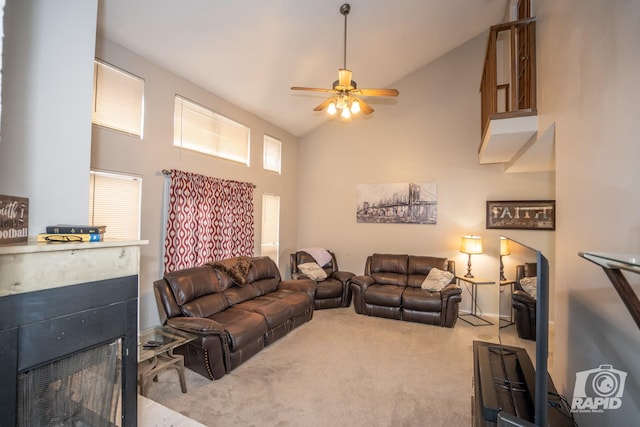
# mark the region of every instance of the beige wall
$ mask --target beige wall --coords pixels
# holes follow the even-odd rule
[[[557,182],[558,217],[556,237],[556,269],[557,291],[554,381],[563,393],[572,397],[576,372],[597,368],[603,363],[628,373],[622,407],[599,414],[576,414],[579,426],[632,425],[640,418],[640,331],[601,269],[579,257],[577,252],[588,250],[640,254],[640,167],[640,122],[638,115],[640,52],[640,2],[619,0],[607,2],[595,0],[541,0],[537,3],[538,35],[538,102],[541,121],[556,124]],[[640,275],[628,273],[628,277],[639,293]]]
[[[497,281],[499,277],[499,238],[500,232],[541,250],[553,260],[554,233],[550,231],[485,230],[485,204],[486,200],[535,199],[555,199],[554,173],[504,174],[502,165],[478,165],[477,151],[480,141],[480,107],[479,88],[487,36],[481,35],[432,63],[392,85],[400,91],[399,98],[370,103],[376,111],[369,117],[355,119],[348,123],[332,120],[314,132],[301,138],[299,147],[300,175],[298,207],[298,247],[322,246],[335,251],[340,268],[361,275],[367,256],[375,252],[444,256],[456,260],[457,273],[466,273],[467,256],[459,252],[461,235],[472,234],[484,236],[485,254],[472,257],[473,275]],[[397,182],[436,182],[438,194],[438,216],[436,225],[382,224],[356,223],[356,188],[358,184],[396,183]],[[479,292],[479,305],[485,313],[498,313],[498,285],[482,287]],[[359,70],[359,83],[366,87],[366,70]],[[469,294],[464,292],[462,308],[469,309]],[[309,114],[315,114],[310,103]],[[506,271],[512,277],[516,272]]]
[[[29,235],[45,232],[46,225],[62,223],[85,223],[88,215],[88,197],[93,59],[96,26],[97,0],[62,0],[54,2],[43,0],[7,0],[4,13],[4,42],[2,84],[2,132],[0,144],[0,194],[29,197]]]
[[[280,240],[281,248],[280,269],[286,268],[290,251],[294,249],[296,240],[296,196],[298,170],[297,159],[297,138],[267,122],[231,104],[138,56],[113,42],[99,38],[96,47],[96,57],[139,76],[145,79],[145,114],[144,137],[142,141],[111,130],[94,127],[92,134],[91,167],[97,169],[142,175],[142,203],[141,238],[149,241],[149,245],[141,248],[140,303],[140,322],[143,329],[158,323],[158,316],[151,284],[162,276],[162,217],[164,178],[161,173],[162,169],[178,169],[210,176],[254,183],[257,187],[254,193],[255,241],[255,253],[260,254],[262,199],[263,193],[278,194],[281,198],[281,217]],[[251,128],[251,167],[173,147],[173,120],[174,98],[176,93],[214,110]],[[266,133],[283,141],[282,175],[262,170],[263,136]]]

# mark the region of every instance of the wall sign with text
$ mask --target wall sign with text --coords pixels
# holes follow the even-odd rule
[[[486,229],[518,229],[541,230],[555,230],[555,200],[528,200],[524,201],[486,201]]]
[[[7,243],[14,243],[27,241],[28,237],[28,225],[29,203],[28,198],[0,195],[0,244]]]

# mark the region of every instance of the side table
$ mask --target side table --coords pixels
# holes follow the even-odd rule
[[[463,281],[471,285],[471,312],[457,315],[460,319],[473,326],[484,326],[493,325],[493,323],[477,314],[477,310],[478,306],[477,301],[477,285],[492,285],[496,282],[478,278],[472,278],[461,276],[456,276],[459,287]]]
[[[502,322],[499,327],[504,328],[510,326],[514,324],[513,312],[512,303],[512,293],[513,295],[515,280],[505,280],[499,282],[500,288],[500,294],[502,295],[505,291],[506,287],[508,286],[510,291],[509,294],[509,311],[510,315],[508,320],[501,317],[499,318],[499,322]]]
[[[174,354],[174,349],[195,339],[197,337],[178,330],[158,326],[144,331],[139,335],[138,354],[138,375],[141,395],[146,397],[147,384],[150,379],[157,381],[157,376],[160,372],[170,368],[175,369],[178,373],[182,392],[187,393],[186,381],[184,374],[184,363],[183,356]]]

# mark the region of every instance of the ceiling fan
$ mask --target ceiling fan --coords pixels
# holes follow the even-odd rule
[[[345,17],[344,44],[344,63],[343,68],[339,69],[338,80],[334,81],[331,89],[303,87],[293,86],[290,90],[296,90],[320,92],[330,93],[334,95],[314,108],[314,111],[323,111],[326,107],[329,114],[334,115],[339,111],[342,118],[347,119],[352,115],[361,111],[365,114],[370,114],[375,110],[357,96],[398,96],[399,92],[395,89],[358,89],[356,82],[352,79],[352,72],[346,68],[347,21],[347,16],[350,11],[350,4],[343,4],[339,9],[341,14]]]

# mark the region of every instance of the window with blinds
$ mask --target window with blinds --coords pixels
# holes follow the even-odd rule
[[[137,176],[104,172],[90,171],[89,217],[89,224],[96,225],[106,225],[105,238],[132,240],[140,240],[141,186],[141,178]]]
[[[175,100],[174,123],[174,146],[215,156],[249,165],[250,129],[246,126],[232,120],[182,97],[176,95]]]
[[[262,209],[262,223],[261,246],[261,256],[268,256],[278,264],[279,262],[279,220],[280,196],[271,194],[263,194]]]
[[[144,80],[127,72],[102,62],[95,60],[94,65],[93,110],[92,124],[116,130],[142,139],[143,129]]]
[[[275,172],[279,174],[281,173],[281,158],[282,142],[277,139],[267,135],[264,135],[263,152],[263,169]]]

